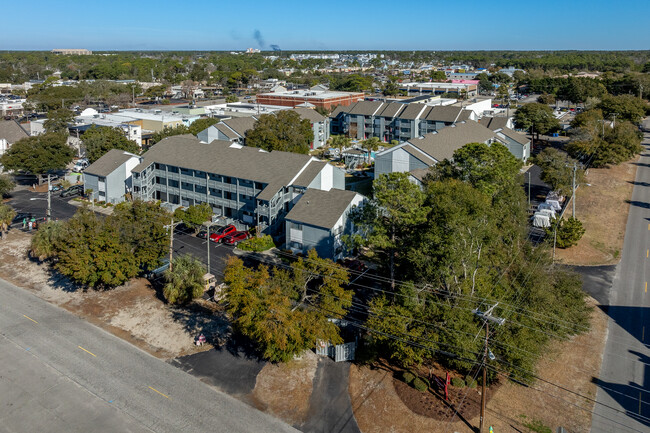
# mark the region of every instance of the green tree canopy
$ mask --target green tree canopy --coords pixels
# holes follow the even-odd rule
[[[541,170],[540,179],[549,185],[553,190],[569,196],[572,194],[573,166],[578,162],[570,157],[567,153],[551,147],[542,150],[534,159],[535,164],[539,166]],[[576,174],[576,183],[584,182],[584,170],[578,167]]]
[[[94,126],[84,132],[82,139],[83,144],[86,149],[86,154],[90,163],[95,161],[112,149],[118,149],[137,154],[139,153],[139,147],[135,142],[128,139],[121,128],[117,127]]]
[[[1,198],[7,195],[12,191],[15,186],[15,182],[12,179],[8,174],[0,174],[0,198]]]
[[[39,175],[45,174],[52,171],[63,169],[71,162],[74,155],[73,149],[66,144],[66,135],[55,133],[47,133],[45,134],[23,138],[12,145],[0,158],[0,163],[8,170],[24,171],[32,174]]]
[[[152,137],[152,145],[160,141],[165,138],[173,136],[187,134],[189,133],[189,128],[186,126],[181,124],[175,127],[169,127],[165,128],[161,131],[154,133]]]
[[[558,119],[553,115],[553,111],[547,104],[533,103],[524,104],[524,105],[516,111],[514,118],[515,126],[520,129],[531,130],[539,134],[546,134],[560,128]]]
[[[218,118],[201,118],[194,121],[188,128],[188,133],[193,134],[191,135],[196,135],[204,130],[220,121]]]
[[[343,287],[348,280],[347,270],[329,260],[319,258],[313,249],[305,259],[299,259],[290,270],[273,269],[272,275],[267,267],[261,265],[256,270],[245,267],[240,259],[233,257],[228,259],[224,279],[227,284],[225,300],[227,308],[233,319],[233,325],[244,335],[250,338],[257,344],[264,357],[275,362],[287,361],[304,350],[314,348],[319,341],[323,341],[338,344],[342,342],[338,327],[328,318],[342,318],[352,303],[352,291]]]
[[[264,114],[259,117],[253,129],[248,131],[246,135],[246,146],[258,147],[268,151],[278,150],[283,151],[307,154],[314,137],[310,122],[308,120],[300,118],[299,114],[292,110],[282,110],[272,114]]]
[[[47,119],[44,123],[44,127],[47,132],[54,133],[61,133],[66,135],[69,133],[68,129],[68,125],[71,124],[74,119],[74,114],[69,110],[64,108],[60,108],[55,110],[50,110],[47,115]]]
[[[188,253],[174,258],[171,268],[166,270],[164,274],[165,284],[163,287],[163,295],[167,301],[172,304],[186,304],[202,295],[204,291],[205,282],[203,277],[207,270],[202,263]]]
[[[49,221],[40,225],[38,231],[32,236],[30,247],[30,255],[39,259],[40,260],[45,260],[56,256],[56,246],[58,242],[60,242],[64,232],[64,222],[60,221]]]
[[[201,203],[201,204],[190,206],[186,209],[180,207],[175,210],[173,219],[182,221],[187,227],[196,231],[201,225],[210,220],[213,213],[212,207],[207,203]]]
[[[616,120],[627,120],[637,125],[646,114],[648,109],[648,104],[644,101],[637,98],[631,95],[620,95],[618,96],[607,96],[603,97],[601,102],[597,106],[597,108],[601,109],[605,117],[611,118],[616,114]]]

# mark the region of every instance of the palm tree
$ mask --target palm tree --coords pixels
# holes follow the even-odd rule
[[[361,142],[363,143],[362,144],[362,148],[367,151],[367,161],[369,164],[370,160],[370,155],[372,151],[376,151],[378,148],[381,142],[379,138],[377,137],[371,137]]]
[[[178,257],[173,260],[172,270],[165,271],[165,285],[163,288],[163,295],[168,302],[174,304],[185,304],[202,295],[204,290],[204,276],[206,271],[201,262],[189,255],[185,254]]]
[[[334,135],[329,138],[328,143],[329,147],[337,149],[339,149],[339,156],[345,148],[350,146],[350,139],[347,137],[343,135]]]

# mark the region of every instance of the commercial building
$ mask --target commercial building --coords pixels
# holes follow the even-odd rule
[[[91,108],[86,108],[80,115],[75,117],[74,123],[69,129],[72,135],[80,137],[85,131],[94,126],[100,127],[101,126],[122,129],[125,137],[142,147],[142,135],[143,131],[140,122],[136,119],[117,114],[109,113],[100,113]]]
[[[315,107],[330,109],[337,106],[348,106],[356,102],[364,99],[364,94],[357,92],[343,92],[326,90],[321,86],[315,86],[310,89],[300,90],[288,90],[284,87],[278,85],[273,92],[259,94],[255,97],[260,104],[285,106],[290,107],[295,107],[302,104],[307,103],[311,104]]]
[[[204,203],[210,204],[216,216],[224,216],[251,226],[258,226],[261,231],[273,235],[284,234],[284,217],[307,189],[318,189],[328,191],[332,189],[345,189],[344,171],[308,155],[277,151],[267,152],[261,149],[243,146],[229,141],[216,140],[208,144],[191,135],[182,135],[163,139],[142,156],[142,162],[132,170],[133,174],[134,196],[146,200],[160,200],[173,206],[188,206]]]
[[[438,82],[407,82],[403,83],[399,83],[399,89],[411,93],[426,94],[428,93],[438,95],[448,93],[453,93],[464,96],[468,98],[477,96],[478,92],[478,86],[475,84]]]
[[[92,51],[85,49],[54,49],[51,51],[53,54],[72,55],[91,55]]]
[[[13,120],[3,121],[5,120],[0,120],[0,156],[6,152],[12,144],[20,140],[21,139],[29,137],[29,135],[25,129],[17,122]]]

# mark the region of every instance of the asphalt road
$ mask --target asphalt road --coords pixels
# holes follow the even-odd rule
[[[228,395],[214,390],[199,380],[71,314],[19,288],[0,279],[0,426],[0,431],[66,431],[245,432],[282,432],[297,431],[282,422],[252,408]]]
[[[608,334],[599,378],[593,379],[599,386],[596,399],[599,404],[595,405],[591,431],[595,433],[621,431],[650,432],[650,294],[647,287],[650,276],[647,271],[650,266],[650,186],[650,134],[646,133],[644,140],[645,149],[639,161],[626,230],[621,262],[617,268],[610,293],[609,305],[603,309],[609,314]]]

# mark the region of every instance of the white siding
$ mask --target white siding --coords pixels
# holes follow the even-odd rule
[[[407,152],[400,148],[392,152],[392,172],[406,172],[410,171],[410,166],[409,162],[410,156]]]

